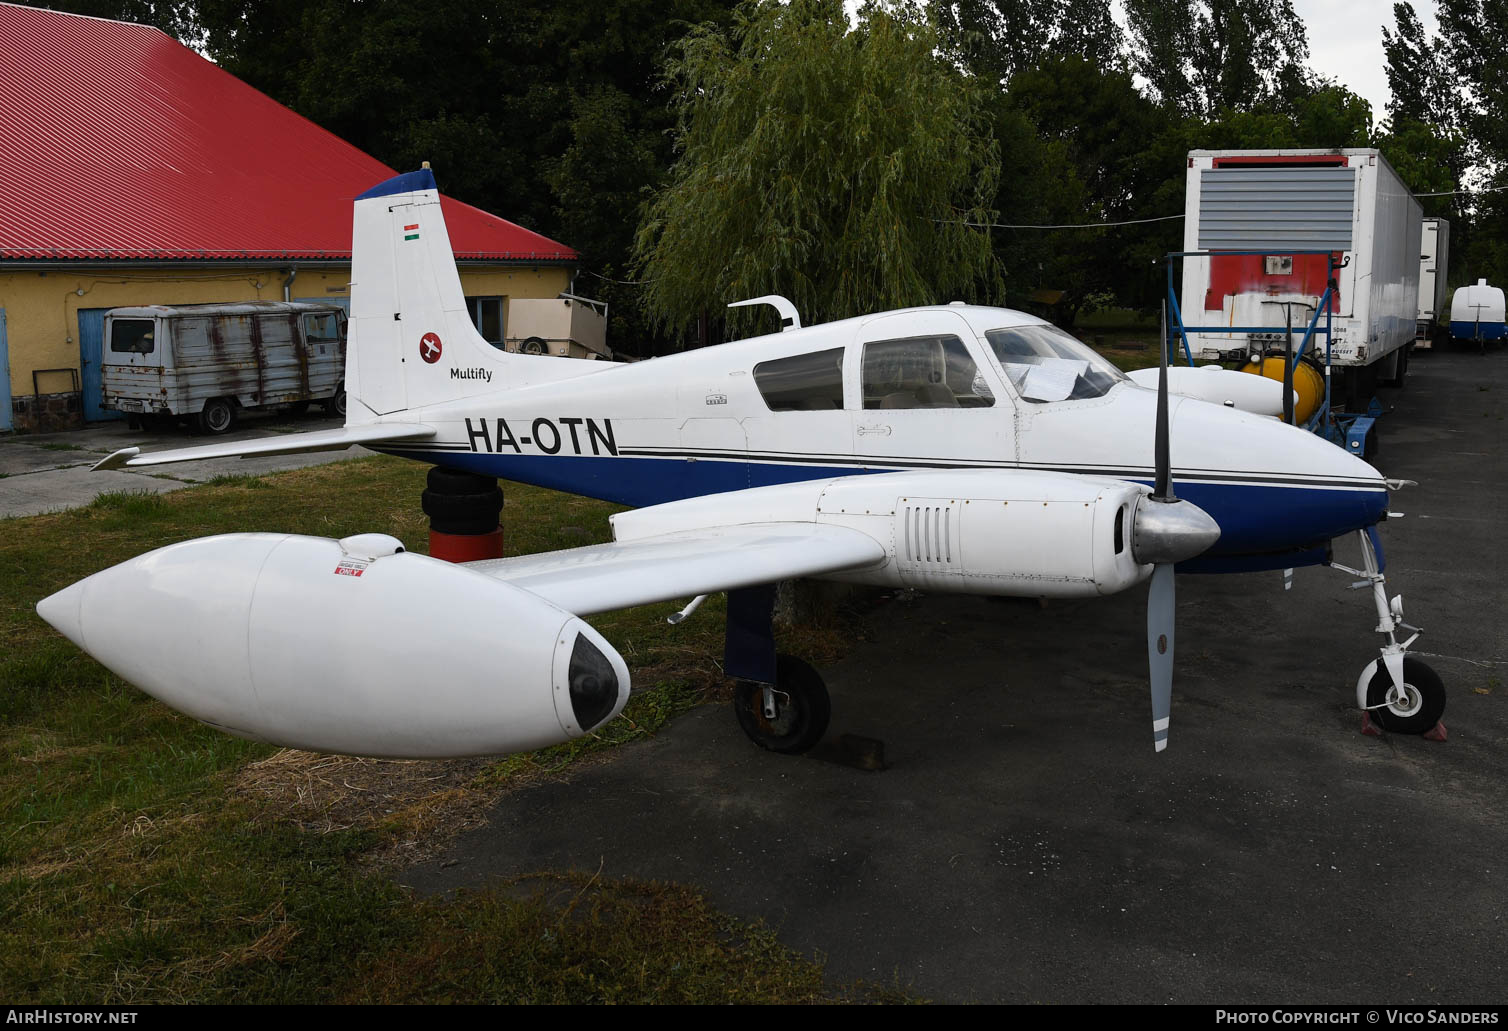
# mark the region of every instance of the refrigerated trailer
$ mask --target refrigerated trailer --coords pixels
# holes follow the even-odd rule
[[[1415,350],[1431,350],[1436,338],[1445,336],[1449,330],[1449,293],[1447,279],[1450,233],[1450,223],[1442,218],[1425,218],[1422,223],[1418,302],[1415,340],[1413,346]]]
[[[1379,151],[1374,149],[1276,150],[1193,151],[1188,154],[1184,258],[1180,305],[1183,325],[1212,328],[1191,336],[1191,347],[1203,360],[1243,359],[1283,350],[1288,321],[1303,329],[1313,322],[1313,352],[1325,369],[1333,409],[1366,411],[1379,382],[1401,383],[1417,325],[1423,209]]]

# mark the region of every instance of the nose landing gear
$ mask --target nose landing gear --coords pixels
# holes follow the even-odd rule
[[[1440,677],[1424,662],[1406,652],[1423,631],[1403,621],[1402,595],[1388,600],[1379,556],[1379,548],[1374,529],[1358,531],[1364,567],[1358,570],[1335,562],[1334,567],[1363,578],[1352,584],[1353,589],[1370,588],[1379,619],[1376,632],[1384,636],[1380,657],[1363,668],[1357,683],[1357,702],[1363,713],[1363,734],[1379,734],[1383,730],[1445,740],[1446,732],[1442,719],[1447,697]],[[1400,629],[1414,632],[1401,644],[1396,637]]]

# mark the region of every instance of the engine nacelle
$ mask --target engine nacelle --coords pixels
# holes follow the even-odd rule
[[[579,736],[620,712],[630,693],[629,671],[620,655],[589,625],[535,594],[458,566],[405,552],[394,538],[366,534],[343,541],[290,535],[235,534],[193,540],[159,549],[95,574],[37,603],[40,615],[109,669],[174,708],[235,735],[316,751],[394,758],[440,758],[528,751]]]
[[[902,494],[889,484],[886,476],[856,477],[829,485],[819,503],[819,520],[848,524],[891,539],[892,561],[881,570],[852,577],[955,592],[1050,597],[1084,597],[1115,593],[1147,578],[1152,567],[1137,562],[1131,550],[1135,513],[1147,490],[1125,481],[1028,471],[971,471],[966,478],[946,471],[906,476]],[[876,522],[889,524],[877,533]]]

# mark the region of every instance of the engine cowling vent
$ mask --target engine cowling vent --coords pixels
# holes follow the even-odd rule
[[[958,568],[962,556],[958,517],[958,503],[952,499],[903,499],[900,506],[901,526],[897,548],[901,567],[923,570],[948,570]]]

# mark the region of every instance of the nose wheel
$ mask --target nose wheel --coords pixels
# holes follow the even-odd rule
[[[831,713],[830,697],[822,678],[809,664],[793,656],[783,654],[776,656],[776,682],[771,685],[742,680],[735,685],[734,709],[741,729],[754,743],[767,750],[789,754],[804,753],[820,741],[827,730]]]
[[[1358,531],[1363,559],[1363,569],[1353,569],[1335,562],[1335,567],[1361,577],[1352,587],[1371,591],[1378,614],[1377,632],[1383,636],[1380,657],[1364,667],[1357,683],[1357,704],[1364,711],[1363,733],[1377,733],[1372,724],[1386,731],[1424,736],[1444,741],[1444,728],[1441,722],[1446,703],[1446,695],[1442,680],[1430,666],[1406,652],[1423,631],[1403,621],[1403,607],[1401,594],[1389,601],[1378,555],[1379,545],[1369,531]],[[1413,631],[1412,636],[1399,643],[1398,631]]]
[[[1385,731],[1407,734],[1426,734],[1439,723],[1445,709],[1446,695],[1442,681],[1432,668],[1412,656],[1405,656],[1403,662],[1403,684],[1401,688],[1395,685],[1391,676],[1380,660],[1371,664],[1363,674],[1367,681],[1365,702],[1368,715]]]

